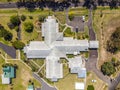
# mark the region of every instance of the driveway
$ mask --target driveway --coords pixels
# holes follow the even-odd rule
[[[4,50],[7,54],[13,58],[16,58],[16,51],[14,47],[6,45],[0,42],[0,48]]]
[[[33,77],[37,80],[42,84],[41,90],[57,90],[55,87],[51,86],[38,75],[35,73],[33,73]]]

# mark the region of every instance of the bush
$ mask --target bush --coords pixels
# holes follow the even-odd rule
[[[7,31],[8,30],[2,29],[0,29],[0,37],[4,37]]]
[[[101,70],[104,75],[108,75],[109,76],[115,72],[116,71],[115,68],[111,62],[106,62],[101,66]]]
[[[24,21],[26,20],[26,16],[25,15],[21,15],[21,20]]]
[[[39,16],[38,18],[39,22],[43,22],[46,17],[44,14],[43,16]]]
[[[14,26],[18,26],[20,23],[20,21],[19,16],[12,16],[10,17],[10,21]]]
[[[33,24],[30,22],[26,22],[25,24],[24,22],[24,27],[25,31],[30,32],[32,32],[34,28]]]
[[[29,16],[29,19],[33,19],[33,17],[31,16]]]
[[[92,85],[88,85],[87,90],[94,90],[94,86]]]
[[[13,36],[12,33],[8,32],[4,35],[4,39],[7,41],[11,41]]]
[[[0,29],[4,29],[4,25],[3,27],[0,23]]]
[[[12,33],[3,28],[1,29],[0,30],[0,37],[2,37],[7,41],[11,41],[13,36]]]
[[[23,49],[25,45],[23,42],[19,41],[14,41],[12,45],[16,48],[14,49]]]

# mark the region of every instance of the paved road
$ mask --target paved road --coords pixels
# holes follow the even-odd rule
[[[56,88],[51,86],[46,82],[38,75],[35,73],[33,73],[33,77],[39,81],[42,85],[41,90],[58,90]]]
[[[17,4],[15,3],[0,3],[0,8],[17,8]]]
[[[114,90],[119,83],[120,81],[120,74],[115,78],[116,79],[111,81],[111,79],[107,76],[103,75],[101,71],[97,68],[97,60],[98,54],[97,50],[90,50],[90,58],[89,59],[86,63],[86,67],[87,71],[91,71],[95,72],[96,75],[102,80],[108,84],[108,89],[110,90]],[[89,31],[90,40],[96,40],[95,32],[94,31],[92,25],[92,9],[88,12],[90,12],[89,15],[88,25]]]
[[[2,48],[7,54],[13,58],[16,58],[16,51],[14,47],[6,45],[0,42],[0,48]]]

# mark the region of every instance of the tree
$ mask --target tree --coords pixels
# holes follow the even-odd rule
[[[11,41],[13,36],[12,33],[3,28],[1,28],[0,31],[0,37],[3,37],[5,40],[10,41]]]
[[[106,46],[107,51],[112,52],[110,53],[115,53],[120,50],[120,27],[117,27],[115,31],[113,33],[110,38],[107,42],[107,48]]]
[[[18,26],[20,23],[20,21],[19,16],[12,16],[10,17],[10,21],[14,26]]]
[[[46,17],[47,16],[43,15],[38,17],[39,22],[43,22]]]
[[[3,27],[0,23],[0,29],[4,29],[4,25]]]
[[[88,85],[87,90],[94,90],[94,86],[92,85]]]
[[[14,29],[16,27],[10,22],[8,23],[7,24],[10,29]]]
[[[19,41],[14,41],[12,45],[16,48],[14,49],[23,49],[25,45],[24,43],[18,40]]]
[[[24,21],[26,20],[26,16],[25,15],[21,15],[21,20]]]
[[[25,31],[30,32],[32,32],[34,28],[33,23],[29,22],[25,22],[27,23],[24,23],[24,27]]]
[[[7,41],[11,41],[13,36],[12,33],[8,32],[7,32],[4,37],[5,40]]]
[[[109,76],[115,72],[116,71],[115,68],[111,62],[103,62],[105,63],[101,66],[101,70],[104,75],[108,75]]]
[[[33,19],[33,17],[31,16],[29,16],[29,19]]]

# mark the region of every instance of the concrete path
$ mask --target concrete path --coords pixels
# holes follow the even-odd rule
[[[41,90],[58,90],[56,88],[50,85],[39,76],[38,74],[34,73],[33,72],[33,77],[37,80],[42,84]]]

